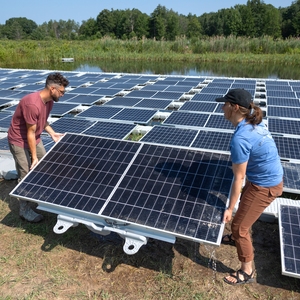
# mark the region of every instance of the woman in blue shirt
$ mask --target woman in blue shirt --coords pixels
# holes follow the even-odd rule
[[[263,115],[261,109],[253,103],[251,94],[247,91],[243,89],[232,89],[224,96],[215,100],[218,102],[224,102],[223,109],[224,113],[224,117],[234,125],[235,131],[230,144],[230,148],[234,178],[229,199],[229,207],[225,210],[223,222],[227,223],[231,220],[234,207],[240,196],[240,203],[231,225],[232,234],[224,236],[222,240],[223,243],[235,244],[238,256],[241,266],[239,270],[223,278],[225,282],[233,285],[254,282],[254,270],[253,266],[254,252],[250,231],[253,224],[260,216],[265,209],[274,199],[282,194],[283,184],[283,171],[277,149],[276,145],[270,133],[262,121]],[[246,183],[241,193],[242,186],[246,177]]]

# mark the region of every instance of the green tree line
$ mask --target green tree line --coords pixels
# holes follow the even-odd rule
[[[104,9],[97,15],[96,19],[92,18],[81,22],[81,24],[72,20],[51,20],[40,25],[24,17],[11,18],[2,25],[0,23],[0,39],[23,40],[29,39],[36,40],[64,39],[69,40],[89,40],[98,39],[107,36],[111,38],[121,39],[125,40],[134,38],[141,39],[145,38],[159,40],[175,41],[179,37],[185,37],[189,39],[195,39],[218,36],[228,36],[257,38],[265,36],[269,36],[275,39],[295,37],[299,37],[300,33],[300,0],[293,1],[290,6],[276,8],[259,0],[248,0],[246,5],[236,5],[230,8],[218,10],[217,12],[205,13],[199,16],[195,14],[190,14],[186,16],[178,13],[159,4],[149,16],[137,9],[115,10]]]

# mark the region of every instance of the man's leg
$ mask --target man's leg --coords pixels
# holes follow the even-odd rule
[[[30,154],[28,150],[21,147],[20,147],[10,144],[10,150],[12,154],[15,161],[16,168],[18,175],[18,182],[20,182],[26,175],[29,171],[31,162]],[[22,200],[18,198],[20,207],[19,214],[20,217],[25,220],[31,222],[36,223],[41,221],[44,217],[40,214],[38,214],[32,210],[30,206],[28,201]]]

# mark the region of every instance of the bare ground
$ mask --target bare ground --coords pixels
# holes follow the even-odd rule
[[[224,245],[216,248],[178,239],[174,245],[161,241],[149,239],[148,243],[140,249],[137,254],[130,256],[123,252],[123,239],[113,233],[104,237],[91,232],[83,225],[70,229],[62,235],[55,234],[52,229],[56,222],[56,215],[43,212],[45,219],[41,224],[31,224],[20,220],[18,216],[18,203],[16,199],[10,198],[9,193],[17,182],[1,180],[0,185],[0,299],[300,299],[300,279],[281,275],[281,266],[278,224],[257,221],[253,227],[253,239],[255,250],[256,283],[237,286],[230,286],[223,282],[223,277],[230,271],[239,267],[235,247]],[[228,223],[224,232],[230,232]]]

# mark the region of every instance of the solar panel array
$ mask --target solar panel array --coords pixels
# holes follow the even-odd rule
[[[284,174],[284,190],[294,193],[300,193],[299,169],[300,163],[298,151],[299,147],[300,117],[299,109],[300,81],[286,80],[232,78],[215,78],[207,76],[169,76],[141,74],[92,73],[76,72],[62,72],[70,81],[65,94],[55,106],[51,113],[51,124],[55,131],[63,133],[68,132],[70,136],[84,134],[96,140],[101,139],[132,140],[135,134],[141,134],[140,142],[135,142],[145,150],[147,144],[153,153],[149,156],[140,153],[136,158],[149,159],[149,169],[153,168],[151,161],[157,159],[157,150],[170,149],[182,147],[187,151],[203,151],[202,156],[216,154],[217,166],[221,156],[223,161],[229,161],[229,144],[234,131],[232,124],[223,118],[222,104],[215,102],[215,98],[223,96],[230,88],[246,88],[252,95],[256,104],[261,106],[264,113],[264,121],[273,135],[283,162]],[[43,88],[47,75],[52,71],[0,69],[0,130],[6,132],[10,123],[11,117],[18,102],[24,95]],[[124,177],[120,188],[110,193],[111,197],[102,199],[107,205],[100,201],[97,205],[102,207],[106,217],[135,223],[147,227],[157,226],[155,230],[167,230],[144,219],[147,211],[149,214],[148,207],[143,206],[136,197],[132,197],[138,202],[132,204],[119,202],[119,196],[125,200],[128,193],[133,191],[129,183],[133,179],[147,191],[148,187],[142,183],[150,179],[142,173],[138,176],[134,176],[122,170]],[[53,153],[58,146],[47,135],[43,135],[42,139],[47,151]],[[169,211],[167,216],[162,215],[168,228],[174,226],[176,217]],[[112,205],[116,211],[111,215],[103,208],[107,206],[110,210]],[[73,147],[82,149],[80,145],[74,142]],[[210,169],[215,164],[208,159]],[[171,169],[172,174],[180,171]],[[125,162],[120,168],[127,166]],[[227,189],[222,197],[226,197]],[[232,174],[227,178],[232,180]],[[139,172],[144,168],[138,167]],[[133,209],[128,213],[129,207]],[[226,180],[222,177],[219,181]]]

